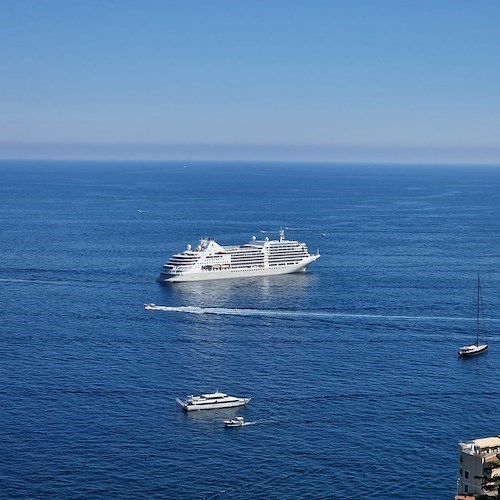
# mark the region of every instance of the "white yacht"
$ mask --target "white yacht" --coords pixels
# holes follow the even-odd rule
[[[280,230],[278,240],[271,240],[267,237],[259,241],[254,235],[248,244],[232,246],[221,246],[210,238],[202,238],[199,243],[193,250],[190,244],[185,251],[174,255],[164,265],[157,281],[162,282],[181,282],[246,277],[263,276],[292,273],[306,270],[307,266],[320,257],[319,251],[315,254],[309,254],[306,244],[293,240],[286,240],[284,230]]]
[[[202,410],[219,409],[243,406],[247,404],[252,398],[243,398],[230,396],[217,390],[215,393],[203,394],[200,396],[189,396],[183,401],[178,398],[176,400],[183,409],[187,411],[196,410]]]

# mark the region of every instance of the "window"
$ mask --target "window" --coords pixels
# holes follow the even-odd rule
[[[469,479],[469,471],[465,470],[464,473],[464,475],[465,479]]]
[[[465,484],[464,487],[464,492],[467,493],[469,492],[469,488],[467,484]]]

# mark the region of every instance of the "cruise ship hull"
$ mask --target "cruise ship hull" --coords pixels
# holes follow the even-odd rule
[[[183,282],[238,278],[247,277],[261,277],[294,273],[304,271],[308,265],[319,258],[319,253],[308,257],[298,264],[290,265],[276,266],[265,268],[231,269],[227,270],[207,271],[197,271],[187,272],[180,274],[173,274],[161,273],[157,280],[158,282],[162,283]]]

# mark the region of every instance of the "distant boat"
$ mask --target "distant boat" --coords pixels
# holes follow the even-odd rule
[[[241,427],[254,424],[257,422],[246,422],[243,416],[238,416],[232,419],[224,420],[224,423],[225,427]]]
[[[478,271],[477,280],[477,308],[476,331],[476,342],[473,344],[464,346],[459,349],[458,354],[462,358],[475,356],[486,351],[488,348],[488,344],[479,344],[480,332],[482,331],[485,337],[484,318],[482,313],[483,309],[479,272]]]

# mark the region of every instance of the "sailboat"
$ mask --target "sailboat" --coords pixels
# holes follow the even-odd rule
[[[462,358],[474,356],[484,352],[488,349],[488,344],[479,344],[479,338],[481,328],[484,332],[484,317],[483,319],[483,323],[481,323],[482,315],[482,301],[480,281],[479,271],[478,273],[477,278],[477,309],[476,332],[476,342],[473,344],[464,346],[459,349],[458,354]]]

